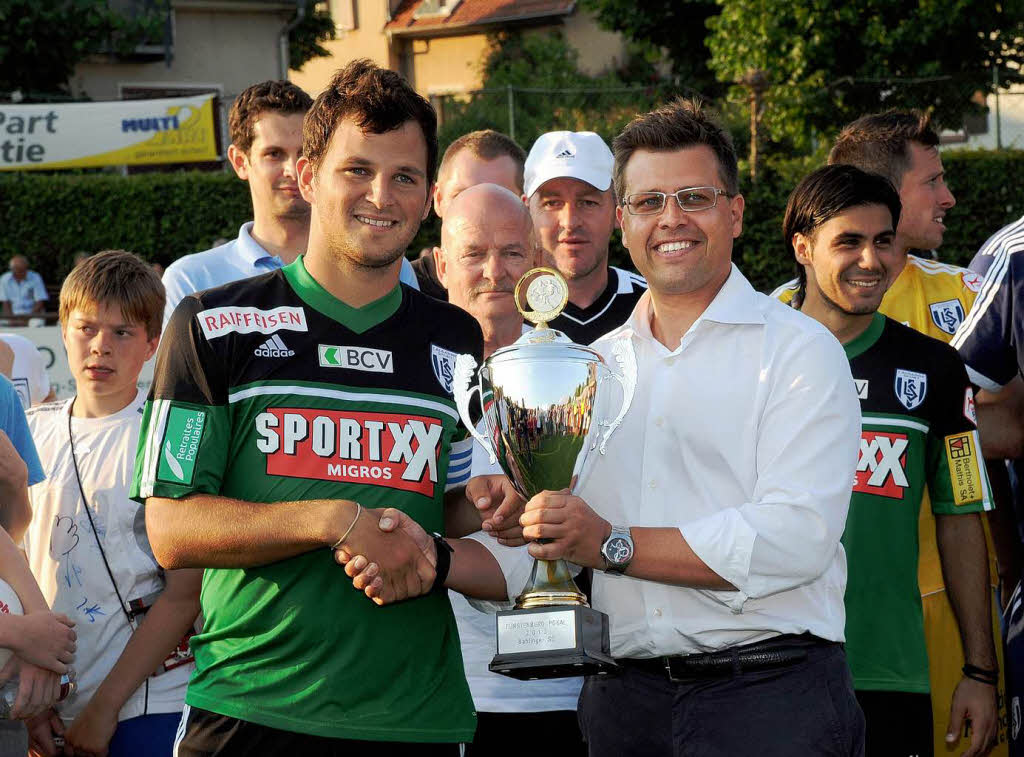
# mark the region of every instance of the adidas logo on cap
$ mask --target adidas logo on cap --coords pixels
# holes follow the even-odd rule
[[[254,355],[265,357],[287,357],[294,356],[295,352],[287,347],[279,335],[275,334],[254,350]]]
[[[575,153],[568,149],[564,149],[554,157],[558,159],[567,159],[575,157]]]

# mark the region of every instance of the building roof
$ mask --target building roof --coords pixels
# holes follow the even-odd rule
[[[478,27],[496,24],[520,23],[535,20],[569,15],[576,5],[575,0],[461,0],[448,15],[436,14],[416,16],[417,11],[426,0],[403,0],[385,27],[386,32],[397,35],[410,34],[432,36],[469,31],[466,27]]]

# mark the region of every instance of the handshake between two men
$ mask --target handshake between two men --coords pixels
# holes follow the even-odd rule
[[[347,534],[334,547],[335,558],[358,589],[380,606],[419,596],[446,587],[472,597],[505,601],[508,595],[504,577],[494,556],[477,540],[460,538],[481,529],[506,547],[521,546],[532,540],[528,550],[532,557],[546,559],[565,558],[582,566],[599,567],[601,563],[599,547],[609,525],[580,499],[565,492],[542,492],[526,503],[504,475],[482,475],[469,480],[462,495],[466,504],[448,502],[447,540],[430,534],[405,512],[392,508],[360,510]]]

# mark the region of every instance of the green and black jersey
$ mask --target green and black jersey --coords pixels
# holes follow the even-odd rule
[[[425,530],[444,532],[443,501],[450,459],[470,452],[451,392],[455,355],[465,352],[482,361],[482,335],[476,320],[461,310],[400,285],[380,300],[355,310],[331,296],[308,274],[301,258],[283,269],[186,297],[175,311],[164,334],[139,445],[132,497],[179,497],[204,492],[259,503],[338,498],[357,500],[366,507],[396,507],[410,514]],[[458,636],[446,592],[379,608],[354,588],[326,548],[265,566],[242,569],[206,569],[203,581],[204,632],[192,639],[197,667],[185,701],[210,711],[280,729],[335,738],[388,741],[455,742],[471,740],[476,726],[473,705],[464,676]]]
[[[929,678],[918,577],[918,517],[926,486],[935,515],[972,513],[991,508],[989,488],[978,439],[972,390],[964,366],[953,348],[877,313],[869,328],[845,347],[862,407],[862,437],[847,526],[842,540],[847,554],[846,629],[847,655],[857,689],[928,693]]]

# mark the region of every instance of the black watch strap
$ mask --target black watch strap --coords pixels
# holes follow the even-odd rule
[[[454,550],[442,536],[436,532],[431,535],[434,541],[436,554],[435,579],[430,591],[434,592],[446,590],[444,585],[449,573],[451,564],[451,556]]]

